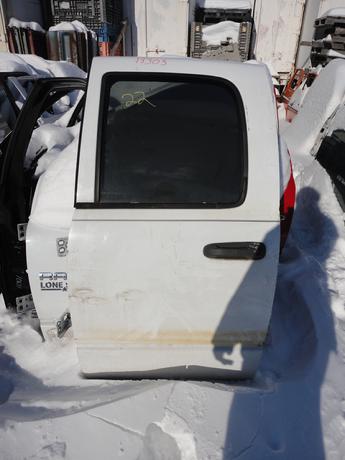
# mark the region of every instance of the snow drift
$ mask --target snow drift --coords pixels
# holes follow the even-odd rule
[[[310,153],[324,123],[337,108],[334,120],[340,127],[344,120],[343,100],[344,96],[343,64],[333,61],[321,74],[331,67],[335,72],[313,84],[304,101],[301,111],[285,135],[291,148],[298,194],[296,210],[290,235],[281,260],[269,336],[256,380],[235,386],[229,383],[166,381],[85,381],[79,375],[74,343],[66,339],[59,342],[44,343],[35,331],[0,308],[0,435],[1,455],[5,460],[44,459],[91,460],[98,458],[109,460],[115,458],[149,460],[239,459],[243,460],[278,459],[334,460],[345,458],[345,365],[345,239],[344,216],[336,200],[330,179]],[[56,187],[72,144],[66,146],[50,165],[40,180],[52,170],[56,174]],[[53,156],[59,140],[58,130],[55,138],[47,132],[47,142]],[[319,92],[311,91],[318,82]],[[77,127],[69,139],[77,135]],[[320,92],[322,101],[316,101]]]
[[[204,26],[202,30],[202,40],[206,42],[207,45],[212,45],[219,46],[223,42],[230,40],[235,43],[237,43],[239,38],[239,32],[240,24],[232,21],[223,21],[213,25],[208,26]]]
[[[200,7],[212,9],[250,9],[252,8],[251,1],[245,0],[197,0],[197,5]]]
[[[322,128],[327,120],[333,115],[345,98],[345,61],[336,59],[328,64],[320,73],[308,91],[305,97],[298,113],[290,125],[284,132],[284,137],[291,153],[295,155],[302,155],[306,153],[310,153],[317,140]]]
[[[70,76],[82,78],[86,78],[86,73],[74,64],[66,61],[49,61],[35,55],[25,54],[20,55],[0,52],[0,72],[26,72],[28,75],[44,77],[66,77]]]

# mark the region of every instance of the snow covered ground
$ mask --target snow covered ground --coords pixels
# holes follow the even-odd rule
[[[299,190],[293,228],[280,267],[269,341],[265,349],[257,381],[240,387],[224,383],[152,381],[94,381],[81,379],[78,375],[78,365],[73,343],[66,340],[65,344],[42,343],[40,337],[28,326],[21,324],[2,309],[0,320],[1,335],[0,426],[0,453],[3,460],[36,459],[150,459],[277,459],[343,459],[345,455],[345,306],[345,234],[342,213],[335,198],[329,178],[315,160],[295,158],[296,177]]]
[[[74,344],[67,338],[58,343],[43,343],[36,332],[10,315],[0,306],[0,460],[117,459],[154,460],[239,459],[244,460],[273,459],[340,460],[345,458],[345,241],[344,216],[336,200],[329,177],[309,153],[307,146],[292,157],[298,190],[296,210],[290,235],[280,266],[269,337],[256,380],[239,385],[223,383],[171,381],[126,381],[84,380],[80,377]]]

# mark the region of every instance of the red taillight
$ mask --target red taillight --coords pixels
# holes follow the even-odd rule
[[[280,221],[281,239],[280,246],[281,250],[282,250],[286,242],[292,221],[294,211],[296,191],[295,183],[291,166],[291,173],[289,181],[280,202]]]

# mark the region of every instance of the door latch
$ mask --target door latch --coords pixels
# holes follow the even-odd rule
[[[17,225],[17,233],[18,241],[25,241],[26,235],[27,223],[20,223],[18,224]]]
[[[70,313],[69,312],[65,312],[60,319],[60,320],[57,321],[56,326],[57,332],[57,336],[58,338],[62,338],[68,329],[72,326],[71,317]]]

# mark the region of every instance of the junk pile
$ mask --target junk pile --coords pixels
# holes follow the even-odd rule
[[[14,18],[11,18],[7,28],[7,33],[10,52],[20,54],[35,54],[44,58],[47,58],[47,50],[45,38],[45,31],[37,22],[28,22],[20,21]]]
[[[46,35],[48,58],[51,60],[73,62],[86,72],[91,64],[92,58],[98,54],[97,43],[97,38],[96,34],[88,29],[85,25],[78,21],[73,21],[71,22],[63,22],[55,26],[50,27]]]
[[[71,62],[79,66],[83,71],[88,71],[91,61],[94,56],[124,55],[124,40],[127,24],[122,21],[122,0],[51,0],[51,26],[47,32],[37,23],[25,23],[12,17],[7,28],[10,52],[21,54],[35,54],[46,59]]]
[[[82,70],[87,71],[91,63],[92,58],[99,54],[97,43],[97,35],[83,24],[79,21],[67,22],[63,22],[55,26],[50,27],[47,33],[38,23],[20,21],[11,17],[7,30],[10,52],[18,54],[31,54],[39,56],[45,59],[56,61],[65,61],[73,63],[79,66]]]
[[[345,59],[345,8],[335,8],[327,12],[315,21],[315,28],[314,37],[312,42],[311,59],[311,64],[315,67],[319,65],[325,66],[331,61],[336,58],[341,58]]]
[[[195,58],[210,59],[216,59],[242,61],[248,60],[250,51],[252,26],[253,21],[251,13],[251,5],[247,2],[237,2],[231,9],[230,4],[208,1],[204,2],[200,4],[199,0],[199,7],[196,8],[195,15],[195,20],[191,26],[190,55]]]
[[[100,56],[109,56],[112,48],[116,41],[120,32],[122,25],[122,0],[117,0],[52,0],[51,4],[52,10],[52,21],[54,25],[64,22],[80,21],[89,29],[95,32],[98,40],[99,52]]]

